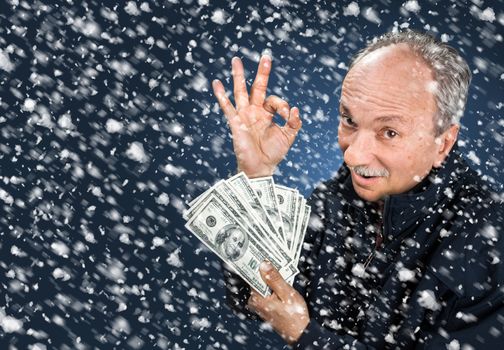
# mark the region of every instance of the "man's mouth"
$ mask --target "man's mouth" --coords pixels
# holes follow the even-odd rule
[[[372,169],[367,167],[361,166],[357,166],[355,167],[349,167],[351,171],[352,177],[354,184],[360,187],[369,188],[376,186],[380,182],[382,178],[385,178],[389,176],[388,170],[383,169]]]
[[[357,173],[355,174],[362,178],[367,179],[372,179],[380,177],[378,176],[374,176],[362,175]]]
[[[355,172],[352,172],[353,176],[353,180],[357,185],[366,187],[373,186],[379,181],[381,177],[379,176],[373,176],[361,175]]]

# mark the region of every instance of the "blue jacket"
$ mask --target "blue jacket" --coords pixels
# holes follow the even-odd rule
[[[504,241],[502,237],[504,220],[502,201],[465,162],[455,147],[450,153],[442,168],[433,171],[423,182],[407,193],[386,197],[382,217],[374,210],[372,204],[362,201],[354,192],[348,168],[344,164],[334,178],[317,187],[309,199],[312,213],[299,266],[301,272],[294,286],[305,298],[308,305],[311,321],[294,347],[298,349],[423,349],[472,349],[504,349]],[[228,300],[235,309],[244,313],[249,291],[245,283],[227,274]]]

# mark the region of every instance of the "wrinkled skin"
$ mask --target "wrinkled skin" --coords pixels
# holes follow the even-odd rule
[[[457,137],[458,125],[453,125],[441,135],[436,138],[434,121],[437,109],[433,90],[436,86],[432,71],[422,59],[416,55],[403,43],[379,49],[367,55],[349,71],[343,83],[340,105],[340,121],[338,129],[338,139],[340,147],[344,154],[344,161],[351,169],[360,166],[376,172],[386,172],[389,176],[376,176],[370,179],[363,179],[355,170],[351,172],[354,189],[361,198],[373,202],[382,199],[388,195],[403,193],[414,187],[435,167],[439,167],[451,149]]]
[[[239,58],[233,57],[232,66],[235,105],[234,106],[226,95],[223,85],[219,80],[214,80],[212,84],[215,95],[226,117],[232,133],[234,151],[236,156],[239,171],[244,171],[249,178],[273,175],[278,164],[286,155],[302,125],[299,115],[299,109],[295,107],[291,109],[285,100],[273,95],[266,98],[266,91],[272,64],[271,57],[266,55],[261,57],[257,74],[249,95],[247,91],[243,65]],[[275,112],[287,121],[284,126],[272,122]]]
[[[272,290],[272,294],[265,298],[256,292],[252,291],[247,306],[251,311],[255,312],[264,320],[270,324],[273,328],[287,343],[292,344],[298,339],[310,321],[307,305],[302,296],[285,281],[277,270],[269,262],[262,262],[260,271],[261,276],[265,282]]]

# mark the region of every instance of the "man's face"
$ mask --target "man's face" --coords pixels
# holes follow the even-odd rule
[[[434,94],[435,84],[432,72],[425,62],[413,53],[403,44],[398,44],[379,49],[367,55],[349,71],[343,83],[340,105],[340,121],[338,129],[339,144],[344,154],[344,161],[350,168],[354,189],[361,198],[368,201],[377,201],[388,195],[406,192],[415,186],[429,173],[433,166],[438,166],[445,156],[443,152],[444,133],[437,141],[434,130],[434,117],[437,110]]]

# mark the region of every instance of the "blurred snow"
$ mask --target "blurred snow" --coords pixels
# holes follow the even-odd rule
[[[106,123],[106,128],[107,132],[112,133],[118,133],[122,131],[124,127],[122,123],[119,121],[112,119],[108,119]]]
[[[126,6],[125,9],[126,13],[130,14],[128,15],[136,16],[140,15],[140,11],[134,1],[128,1]]]
[[[23,105],[24,110],[29,111],[27,112],[32,112],[35,110],[36,102],[36,101],[30,98],[26,98]]]
[[[414,279],[415,277],[415,272],[406,268],[401,268],[398,272],[398,279],[403,282],[410,281]]]
[[[225,11],[221,9],[216,9],[213,13],[211,19],[211,20],[217,24],[218,24],[222,25],[226,23],[226,19],[227,15]]]
[[[485,21],[492,22],[495,20],[495,13],[493,9],[489,7],[488,7],[482,11],[479,15],[479,17],[480,19]]]
[[[14,65],[10,60],[8,53],[3,50],[0,49],[0,69],[2,69],[8,72],[11,72],[13,69],[14,71]]]
[[[142,143],[135,141],[136,142],[132,142],[126,152],[126,155],[131,159],[141,163],[147,162],[149,158],[144,149],[144,147]]]
[[[364,18],[371,22],[379,25],[382,22],[378,14],[372,7],[369,7],[365,9],[362,14]]]
[[[177,267],[181,267],[183,264],[181,259],[179,255],[180,253],[180,249],[176,249],[175,251],[170,254],[167,260],[167,263],[172,266]]]
[[[343,15],[346,16],[353,16],[357,17],[358,16],[360,12],[360,8],[357,2],[353,1],[348,5],[348,6],[344,8]]]
[[[420,6],[416,0],[407,0],[403,5],[406,10],[410,12],[419,12],[421,8],[420,7]]]
[[[0,272],[1,279],[0,348],[39,349],[155,349],[191,349],[198,346],[208,349],[276,349],[284,346],[270,327],[238,319],[225,305],[220,263],[214,254],[188,233],[181,216],[190,201],[217,181],[237,172],[229,129],[209,83],[220,78],[232,100],[231,57],[242,57],[249,88],[262,52],[274,58],[268,93],[280,96],[300,109],[304,127],[274,177],[277,183],[296,188],[306,197],[320,180],[329,178],[343,161],[337,140],[339,90],[352,55],[374,36],[404,27],[428,31],[462,50],[474,73],[466,114],[462,120],[459,146],[467,158],[503,198],[504,124],[501,116],[504,69],[501,60],[504,18],[501,2],[441,3],[413,1],[292,2],[283,0],[216,3],[207,0],[127,1],[123,2],[69,1],[60,2],[10,0],[3,4],[0,19]],[[439,306],[432,291],[423,291],[418,302],[432,311]],[[414,281],[415,272],[400,267],[397,271],[399,281]],[[493,241],[499,234],[497,227],[482,227],[481,234]],[[354,280],[367,277],[362,265],[354,265]],[[312,229],[320,228],[322,223],[315,218],[308,223]],[[283,124],[283,119],[275,115],[274,121]]]
[[[434,292],[430,290],[424,290],[420,292],[420,297],[418,298],[418,302],[422,307],[435,311],[442,307],[441,306],[436,300]]]
[[[9,333],[17,332],[21,330],[23,326],[23,322],[13,317],[6,315],[1,311],[0,312],[0,326],[3,330],[4,332]]]

